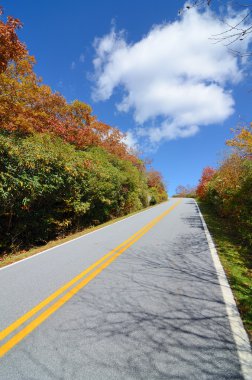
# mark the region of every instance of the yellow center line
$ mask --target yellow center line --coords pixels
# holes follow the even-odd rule
[[[4,339],[11,333],[16,329],[46,306],[55,299],[77,282],[83,277],[95,268],[105,260],[116,252],[120,247],[125,245],[129,241],[136,235],[138,235],[142,230],[146,228],[146,226],[140,230],[128,239],[122,243],[117,247],[105,255],[100,259],[94,263],[71,280],[60,288],[45,299],[44,300],[22,316],[6,328],[0,332],[0,340]]]
[[[160,216],[158,216],[138,231],[125,241],[109,252],[100,259],[94,263],[75,277],[37,305],[32,309],[19,318],[14,322],[6,328],[0,332],[0,340],[4,339],[11,333],[33,316],[46,306],[81,279],[83,277],[94,269],[104,261],[115,253],[123,246],[133,239],[138,235],[156,220]]]
[[[73,297],[76,293],[90,282],[94,278],[114,261],[119,256],[132,245],[137,241],[170,212],[182,201],[180,200],[174,204],[167,210],[159,216],[155,218],[149,223],[128,239],[122,243],[88,268],[69,282],[55,292],[12,324],[2,331],[1,335],[2,339],[8,335],[30,318],[60,295],[84,276],[91,271],[95,270],[85,278],[78,284],[65,294],[53,304],[50,306],[41,314],[20,331],[15,334],[12,338],[0,347],[0,358],[22,340],[51,315]]]

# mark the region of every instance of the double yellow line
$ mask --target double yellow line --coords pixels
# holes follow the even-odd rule
[[[128,239],[115,248],[82,272],[37,305],[18,319],[16,321],[0,332],[0,339],[1,341],[5,339],[17,329],[47,306],[50,306],[19,331],[17,332],[7,341],[0,347],[0,358],[4,355],[22,340],[69,300],[80,290],[84,287],[115,260],[119,256],[145,234],[162,219],[174,209],[181,201],[178,201],[167,210],[147,224]],[[64,293],[66,293],[60,298],[58,297]]]

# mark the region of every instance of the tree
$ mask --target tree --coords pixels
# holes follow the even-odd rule
[[[147,183],[149,190],[150,200],[150,204],[154,204],[167,200],[167,195],[165,187],[161,173],[151,168],[150,170],[146,172],[147,178]]]
[[[0,73],[5,71],[9,62],[12,61],[17,62],[23,58],[27,55],[27,50],[25,46],[18,38],[16,31],[22,27],[22,23],[18,19],[8,16],[6,24],[0,20]],[[3,14],[3,10],[0,6],[0,16],[4,15]]]
[[[236,148],[240,155],[244,158],[248,158],[252,159],[252,123],[247,127],[240,128],[236,131],[238,132],[234,138],[229,140],[227,140],[226,144],[235,148]]]
[[[156,203],[168,199],[160,172],[153,170],[147,171],[145,162],[139,158],[138,154],[128,149],[124,141],[124,135],[116,128],[101,121],[93,114],[90,106],[78,100],[68,103],[60,93],[54,92],[38,78],[33,69],[35,61],[28,53],[24,44],[19,41],[15,31],[23,25],[19,21],[8,16],[6,24],[0,20],[0,195],[0,251],[6,252],[29,247],[33,244],[40,244],[65,233],[135,211],[147,206],[150,195]]]
[[[15,31],[23,26],[19,20],[9,16],[6,22],[0,21],[0,86],[1,90],[0,99],[0,109],[1,129],[19,136],[21,135],[25,136],[37,132],[41,133],[48,132],[61,137],[67,142],[73,144],[79,149],[84,150],[94,146],[98,146],[102,147],[107,151],[114,154],[119,158],[128,160],[143,171],[143,163],[136,154],[129,150],[124,141],[124,135],[116,128],[110,126],[99,120],[92,113],[91,107],[83,102],[76,100],[69,104],[61,94],[57,92],[53,92],[50,87],[42,83],[42,79],[37,77],[33,70],[35,59],[29,55],[25,46],[19,39]],[[0,8],[0,15],[2,15],[2,8]]]
[[[252,32],[252,25],[251,21],[252,9],[252,3],[248,3],[244,4],[240,3],[236,3],[234,4],[240,8],[242,17],[239,21],[232,24],[230,24],[224,21],[223,22],[226,26],[226,30],[223,32],[210,37],[215,43],[224,42],[227,47],[233,44],[237,41],[241,41],[248,37]],[[180,15],[184,12],[196,7],[199,8],[209,7],[214,2],[211,0],[196,0],[191,3],[186,3],[185,8],[178,11]],[[232,52],[240,56],[244,56],[245,53],[231,49]],[[245,54],[246,55],[251,55],[251,52]]]
[[[202,173],[201,178],[197,187],[196,192],[197,196],[202,199],[204,199],[207,193],[207,186],[215,174],[216,170],[211,167],[208,167],[204,168]]]
[[[195,187],[193,187],[189,185],[183,186],[185,185],[178,185],[176,189],[176,196],[183,197],[195,197],[195,193],[196,191]]]

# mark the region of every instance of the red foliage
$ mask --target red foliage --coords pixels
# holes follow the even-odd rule
[[[163,191],[165,190],[164,188],[163,179],[161,173],[155,170],[151,169],[147,174],[147,181],[148,187],[152,188],[152,187],[157,189],[159,193],[165,192]]]
[[[201,178],[197,187],[196,193],[198,197],[202,199],[205,197],[207,188],[207,185],[209,182],[213,177],[216,171],[211,167],[207,167],[205,168],[204,168],[202,173]]]
[[[121,158],[130,161],[142,171],[143,162],[132,152],[128,148],[124,142],[124,136],[119,130],[100,121],[92,113],[91,107],[81,101],[75,100],[69,105],[61,94],[52,92],[51,88],[41,83],[41,79],[37,77],[33,70],[34,58],[29,56],[25,46],[19,40],[16,32],[22,25],[20,21],[8,16],[6,23],[0,20],[0,86],[2,95],[0,101],[0,112],[1,128],[7,131],[21,135],[26,135],[34,132],[47,133],[52,133],[59,136],[66,141],[73,144],[79,149],[86,149],[93,146],[98,146],[102,147],[107,151]],[[0,7],[0,16],[3,10]]]
[[[27,55],[27,50],[24,44],[20,42],[16,33],[16,30],[21,28],[22,24],[19,20],[12,17],[8,16],[6,24],[0,20],[0,73],[5,71],[7,67],[8,62],[12,60],[16,62]],[[4,13],[1,6],[0,8],[0,16]]]

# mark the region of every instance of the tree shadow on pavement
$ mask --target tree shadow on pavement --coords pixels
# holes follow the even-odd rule
[[[208,248],[207,243],[199,216],[193,217],[185,215],[181,217],[185,228],[185,233],[175,236],[173,240],[163,237],[159,239],[143,242],[136,248],[130,249],[102,273],[66,305],[53,316],[49,333],[45,327],[43,332],[47,351],[48,363],[55,363],[52,376],[47,372],[48,378],[61,379],[145,379],[185,379],[242,379],[239,363],[217,277]],[[30,361],[39,360],[34,352],[29,351]]]

